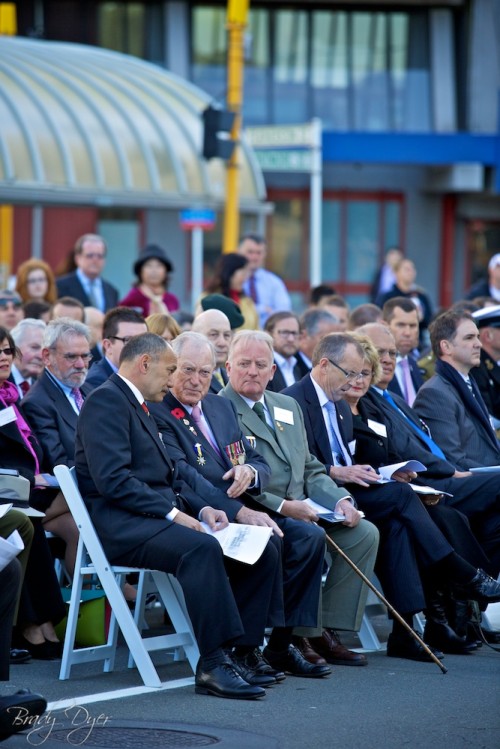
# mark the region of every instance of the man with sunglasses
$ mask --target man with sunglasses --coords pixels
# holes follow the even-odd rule
[[[2,327],[9,331],[13,329],[24,317],[24,312],[22,306],[22,301],[20,296],[15,292],[8,289],[2,289],[0,292],[0,327]]]
[[[104,319],[102,344],[103,352],[103,358],[93,363],[86,379],[86,385],[93,389],[104,383],[110,375],[118,371],[120,354],[124,346],[132,337],[148,332],[147,325],[142,315],[135,310],[127,307],[115,307],[107,312]]]
[[[44,371],[23,400],[23,410],[43,450],[43,472],[52,473],[55,465],[64,464],[70,467],[74,466],[74,450],[77,419],[85,397],[90,390],[85,382],[92,356],[90,350],[90,332],[87,326],[69,318],[59,318],[50,322],[45,330],[42,347],[42,356],[44,364]]]
[[[84,306],[92,306],[104,312],[117,305],[119,296],[116,288],[101,278],[105,263],[106,253],[106,243],[101,236],[94,234],[85,234],[76,241],[74,251],[75,263],[77,267],[76,271],[60,278],[56,281],[59,297],[70,296],[80,300]]]

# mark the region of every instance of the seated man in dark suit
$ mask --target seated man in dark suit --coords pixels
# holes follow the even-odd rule
[[[298,315],[288,311],[274,312],[267,320],[264,329],[271,337],[273,342],[275,370],[273,378],[268,382],[267,389],[273,392],[279,392],[303,376],[308,370],[307,364],[296,356],[299,348],[300,326]]]
[[[310,498],[332,510],[336,510],[345,516],[345,521],[327,526],[326,532],[335,542],[369,578],[372,574],[378,543],[378,532],[374,525],[361,518],[348,491],[340,488],[327,475],[324,467],[309,451],[301,410],[295,399],[265,389],[274,372],[272,338],[262,331],[239,331],[231,344],[227,366],[230,382],[220,394],[235,405],[243,434],[252,436],[257,450],[271,467],[272,472],[268,486],[255,497],[255,501],[276,515],[301,521],[307,524],[319,522],[318,514],[304,500]],[[365,656],[349,651],[331,631],[341,629],[356,631],[360,629],[368,589],[345,561],[333,552],[332,562],[322,593],[321,621],[317,627],[295,628],[295,635],[306,642],[299,642],[303,652],[311,659],[317,659],[316,647],[321,647],[321,654],[328,662],[343,665],[365,665]],[[309,643],[308,637],[314,637],[314,650]],[[273,666],[273,653],[268,653],[267,656]]]
[[[391,391],[404,398],[409,406],[413,406],[416,394],[424,381],[416,361],[411,352],[419,346],[419,321],[417,307],[413,301],[404,297],[394,297],[385,303],[382,312],[384,321],[388,326],[395,339],[398,355],[395,376],[392,380],[389,387]]]
[[[142,315],[135,310],[127,307],[115,307],[107,312],[104,318],[102,346],[104,355],[99,361],[93,362],[86,379],[86,385],[93,389],[104,383],[110,375],[118,371],[120,355],[124,345],[134,336],[147,332],[147,325]]]
[[[371,420],[375,426],[379,423],[387,423],[387,436],[388,454],[378,465],[396,463],[411,459],[419,460],[427,469],[424,475],[415,479],[414,483],[423,483],[448,494],[440,501],[459,510],[469,518],[472,527],[491,563],[490,571],[496,576],[500,570],[500,475],[493,473],[473,474],[467,471],[460,471],[448,460],[425,422],[420,419],[414,409],[410,408],[403,399],[388,391],[388,386],[394,375],[397,353],[393,336],[385,325],[368,324],[357,331],[370,338],[378,352],[382,369],[382,375],[361,400],[364,418]],[[383,443],[384,437],[380,434],[379,439]]]
[[[410,624],[414,613],[422,609],[429,610],[429,600],[435,589],[434,578],[440,578],[447,584],[471,582],[476,574],[476,567],[463,560],[454,551],[454,509],[438,507],[425,508],[418,496],[406,482],[416,476],[399,476],[400,480],[377,486],[379,474],[368,464],[356,465],[352,459],[352,418],[349,406],[341,399],[355,384],[364,381],[365,351],[353,335],[336,333],[324,337],[313,354],[313,368],[310,374],[284,392],[295,398],[302,407],[310,451],[319,459],[336,482],[345,484],[369,519],[379,527],[381,539],[376,569],[388,599]],[[424,660],[428,657],[396,622],[388,641],[387,655]],[[445,532],[439,530],[445,524]]]
[[[228,379],[225,367],[230,344],[232,337],[232,333],[229,319],[222,311],[215,309],[211,309],[203,312],[196,316],[191,329],[205,336],[210,340],[214,347],[216,358],[216,366],[210,382],[209,392],[216,394],[227,384]]]
[[[267,646],[272,651],[288,652],[279,664],[279,668],[296,676],[322,677],[331,672],[325,664],[310,664],[291,646],[293,627],[301,624],[314,626],[317,620],[324,552],[324,532],[318,527],[273,514],[273,521],[267,515],[249,508],[261,507],[252,497],[258,496],[267,484],[269,468],[263,458],[252,448],[243,435],[234,408],[230,402],[207,393],[215,361],[214,348],[202,334],[189,331],[183,334],[171,342],[179,363],[171,382],[170,391],[161,404],[152,409],[161,430],[170,455],[178,467],[179,473],[194,490],[217,506],[219,499],[236,498],[247,505],[246,511],[260,524],[276,521],[283,533],[283,559],[285,627],[274,627]],[[257,649],[236,650],[236,657],[244,668],[261,670],[265,666]]]
[[[101,236],[94,234],[85,234],[75,241],[74,257],[77,267],[76,271],[60,278],[56,281],[59,297],[70,296],[80,300],[84,307],[92,306],[103,312],[116,306],[119,296],[116,288],[101,278],[105,262],[106,250],[106,243]]]
[[[176,358],[170,345],[159,336],[147,333],[131,339],[122,350],[119,371],[90,394],[78,422],[76,444],[76,466],[79,485],[101,541],[111,562],[161,570],[175,575],[181,585],[201,656],[196,672],[196,692],[223,697],[253,699],[264,695],[264,689],[249,684],[239,675],[224,649],[234,644],[253,645],[262,637],[268,620],[282,617],[280,594],[281,563],[278,545],[268,543],[261,558],[252,566],[225,559],[217,540],[203,531],[199,521],[205,521],[212,529],[226,526],[228,517],[233,521],[242,505],[227,498],[225,511],[213,508],[176,478],[176,471],[145,401],[160,402],[168,390],[168,383],[176,367]]]
[[[428,380],[419,391],[414,407],[419,416],[426,421],[433,433],[433,437],[443,451],[448,461],[461,471],[487,466],[500,466],[500,444],[492,427],[488,412],[476,382],[469,376],[472,368],[479,365],[481,346],[478,329],[471,315],[467,312],[452,309],[438,316],[430,326],[431,343],[436,359],[435,375]]]

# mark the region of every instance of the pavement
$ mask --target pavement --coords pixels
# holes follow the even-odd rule
[[[500,654],[484,646],[468,657],[447,655],[444,662],[449,671],[444,675],[435,664],[413,662],[387,657],[384,651],[368,653],[368,667],[334,667],[329,678],[320,680],[289,677],[282,683],[268,690],[265,699],[250,702],[195,695],[192,672],[186,662],[172,662],[167,653],[153,656],[164,686],[158,690],[144,687],[136,670],[126,668],[127,651],[122,644],[119,648],[115,672],[105,674],[98,663],[74,666],[69,680],[59,681],[58,676],[60,663],[37,661],[11,668],[11,681],[1,685],[1,694],[8,694],[25,687],[43,694],[49,702],[49,712],[34,725],[3,743],[6,749],[73,746],[134,748],[162,746],[215,746],[219,749],[332,749],[371,749],[378,746],[387,749],[498,749],[500,745]],[[384,613],[371,618],[379,637],[385,640],[390,626]],[[488,609],[489,624],[500,624],[500,603]],[[343,641],[350,647],[359,646],[356,636],[346,632]]]

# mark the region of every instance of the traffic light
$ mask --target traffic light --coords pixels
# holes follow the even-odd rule
[[[204,133],[203,148],[203,157],[208,160],[212,158],[220,158],[226,160],[230,159],[237,143],[230,139],[230,133],[232,129],[236,115],[232,112],[214,107],[210,105],[203,112]]]

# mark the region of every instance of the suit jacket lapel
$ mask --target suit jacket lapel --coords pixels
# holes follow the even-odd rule
[[[189,423],[184,425],[188,436],[193,445],[199,442],[203,445],[203,449],[210,454],[211,458],[215,460],[226,470],[230,467],[224,458],[224,447],[226,443],[220,444],[224,441],[219,438],[220,430],[216,426],[220,426],[217,418],[215,409],[209,405],[206,401],[202,401],[202,409],[206,419],[208,421],[213,433],[217,444],[222,454],[219,455],[197,426],[184,406],[177,400],[173,394],[169,392],[165,397],[164,402],[171,411],[177,408],[182,410],[185,415],[182,421],[186,420]]]
[[[228,397],[234,404],[245,436],[250,435],[271,445],[272,450],[278,453],[278,456],[283,460],[288,461],[284,454],[277,437],[272,435],[270,430],[266,426],[241,397],[240,395],[235,392],[229,383],[225,389]],[[273,415],[273,410],[270,404],[272,403],[272,395],[271,391],[265,391],[264,395],[266,404],[270,411],[272,417]],[[258,443],[255,449],[259,452]]]
[[[270,431],[263,423],[255,413],[250,408],[251,414],[260,424],[263,432],[266,432],[270,442],[273,446],[277,444],[281,453],[281,457],[285,459],[288,463],[293,462],[294,458],[292,444],[291,440],[285,438],[284,432],[282,432],[277,425],[277,422],[274,416],[274,409],[275,405],[279,406],[275,401],[275,397],[272,391],[265,391],[264,395],[264,399],[271,416],[274,426],[274,439]]]
[[[332,460],[332,454],[330,442],[323,416],[323,411],[310,376],[303,379],[304,392],[307,408],[313,429],[316,444],[320,454],[318,457],[323,464],[331,464]]]
[[[74,410],[65,394],[57,384],[50,379],[49,375],[44,371],[42,378],[43,385],[48,395],[55,405],[62,418],[65,420],[72,430],[76,430],[76,427],[78,416]]]
[[[232,464],[225,451],[227,444],[227,432],[222,418],[220,413],[212,399],[208,398],[203,401],[202,405],[204,414],[206,419],[209,423],[217,443],[221,452],[221,457],[214,450],[213,452],[219,463],[226,469],[231,468]]]
[[[141,405],[130,388],[115,372],[108,380],[112,382],[121,390],[128,400],[129,404],[136,416],[143,424],[152,438],[157,448],[170,469],[174,472],[174,467],[160,437],[157,424],[153,416],[146,414]]]

